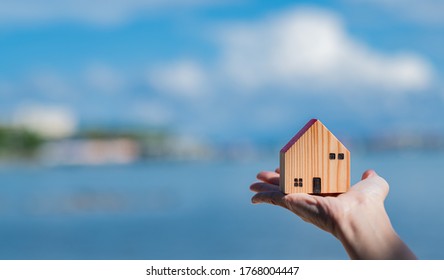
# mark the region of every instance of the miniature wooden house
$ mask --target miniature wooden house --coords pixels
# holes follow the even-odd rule
[[[349,188],[350,184],[350,153],[346,147],[317,119],[312,119],[280,150],[280,185],[281,191],[287,194],[294,193],[325,194],[330,194],[346,192]]]

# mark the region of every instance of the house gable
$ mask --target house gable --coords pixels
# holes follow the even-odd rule
[[[302,135],[316,122],[319,120],[315,119],[311,119],[310,121],[306,123],[306,124],[291,140],[281,149],[281,153],[284,152],[284,153],[293,146],[293,144],[297,142]]]

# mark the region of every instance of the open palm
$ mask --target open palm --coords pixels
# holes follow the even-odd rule
[[[300,217],[305,221],[313,224],[326,231],[338,236],[337,228],[337,224],[345,216],[355,211],[363,204],[383,204],[389,189],[387,182],[376,174],[374,170],[367,170],[362,176],[362,180],[356,184],[347,192],[339,195],[335,197],[331,196],[318,196],[301,193],[297,194],[290,194],[286,195],[280,191],[279,184],[279,171],[278,168],[275,172],[265,171],[260,172],[256,177],[261,181],[254,183],[249,187],[252,191],[257,192],[252,199],[252,203],[268,203],[281,206],[291,211]]]

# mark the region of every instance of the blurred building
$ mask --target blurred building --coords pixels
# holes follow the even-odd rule
[[[88,165],[111,164],[125,164],[133,162],[139,159],[140,155],[140,145],[135,141],[130,139],[120,138],[116,139],[84,139],[68,140],[49,142],[44,145],[40,152],[39,157],[44,163],[52,165]]]

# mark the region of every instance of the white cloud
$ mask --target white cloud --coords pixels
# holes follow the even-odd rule
[[[444,8],[444,1],[440,0],[361,0],[357,1],[355,0],[351,1],[349,0],[345,0],[348,2],[360,5],[364,3],[367,4],[380,7],[385,10],[389,11],[393,16],[399,18],[403,18],[417,23],[436,24],[444,24],[444,18],[443,14]]]
[[[420,91],[429,87],[432,82],[433,70],[430,64],[421,56],[411,53],[385,54],[377,51],[351,37],[346,31],[344,25],[339,16],[331,12],[312,8],[301,8],[275,15],[258,22],[251,23],[235,24],[222,30],[220,34],[223,53],[221,61],[223,72],[226,77],[239,87],[252,90],[267,87],[294,89],[347,90],[380,90],[396,92],[413,91]]]
[[[45,137],[52,138],[62,138],[70,136],[75,133],[77,125],[77,120],[76,118],[70,109],[63,106],[53,106],[37,104],[25,104],[17,108],[13,117],[13,124],[17,126],[24,127],[33,131]]]
[[[199,96],[207,90],[207,74],[201,65],[195,61],[191,60],[182,60],[174,63],[163,65],[154,69],[151,69],[148,74],[148,83],[158,91],[185,97],[194,97]]]
[[[198,0],[99,0],[18,0],[11,1],[5,0],[0,0],[0,23],[26,24],[33,23],[60,21],[70,21],[87,23],[101,25],[119,24],[127,20],[133,16],[143,15],[164,8],[191,6],[196,5],[207,5],[218,1],[214,0],[210,1]]]

